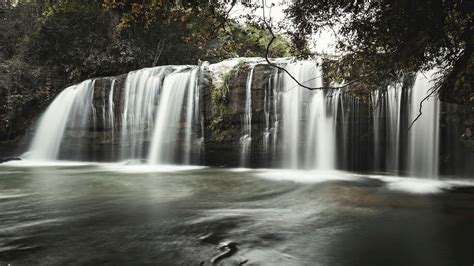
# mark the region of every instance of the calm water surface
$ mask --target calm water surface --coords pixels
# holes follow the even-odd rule
[[[330,172],[173,167],[152,168],[144,166],[97,164],[65,164],[61,165],[0,165],[0,265],[94,265],[98,264],[119,265],[129,264],[148,265],[209,265],[213,264],[229,265],[474,265],[474,185],[473,181],[444,181],[423,179],[360,175],[341,172]]]

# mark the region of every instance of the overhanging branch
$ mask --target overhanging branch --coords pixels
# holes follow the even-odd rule
[[[264,23],[271,35],[271,39],[266,48],[265,58],[268,65],[272,66],[284,72],[299,85],[299,86],[309,90],[326,90],[339,89],[344,88],[360,80],[361,78],[356,79],[348,82],[343,85],[339,86],[330,86],[314,87],[310,87],[305,85],[299,81],[286,69],[275,64],[270,61],[269,56],[271,46],[276,38],[276,37],[271,27],[266,20],[265,13],[265,0],[262,0],[263,20]]]
[[[430,93],[425,96],[420,102],[419,107],[418,114],[415,118],[410,124],[407,131],[410,131],[414,124],[422,115],[422,111],[423,103],[427,100],[435,93],[438,91],[438,87],[434,88],[433,88]]]

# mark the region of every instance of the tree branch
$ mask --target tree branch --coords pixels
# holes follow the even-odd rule
[[[164,46],[165,41],[162,39],[161,39],[158,44],[156,50],[153,63],[153,66],[156,66],[159,60],[159,58],[160,58],[165,45]]]
[[[235,6],[237,1],[238,0],[232,0],[230,8],[226,11],[222,21],[221,22],[218,26],[214,27],[214,29],[208,34],[207,39],[208,40],[209,40],[214,37],[214,33],[215,35],[227,22],[231,12]]]
[[[271,46],[276,38],[276,37],[271,27],[267,22],[265,16],[265,0],[262,0],[263,20],[264,23],[270,33],[272,37],[266,48],[265,58],[268,64],[269,65],[274,67],[284,72],[299,85],[299,86],[309,90],[326,90],[339,89],[344,88],[360,80],[361,78],[356,79],[346,83],[346,84],[339,86],[334,86],[336,87],[330,86],[314,87],[310,87],[305,85],[297,80],[288,70],[273,63],[269,60],[269,55]]]
[[[438,91],[438,87],[434,88],[433,88],[429,94],[420,101],[419,108],[419,112],[417,116],[415,118],[410,124],[407,131],[410,131],[414,124],[422,115],[422,111],[423,103],[436,92]]]

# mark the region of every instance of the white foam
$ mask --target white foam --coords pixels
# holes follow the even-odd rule
[[[280,169],[258,169],[256,175],[262,178],[275,180],[282,181],[293,181],[303,183],[318,183],[328,181],[344,180],[345,181],[355,181],[360,179],[357,176],[351,173],[342,171],[330,170],[302,170]]]
[[[145,164],[138,160],[129,161],[125,161],[117,163],[102,163],[92,162],[70,161],[48,161],[26,160],[21,160],[17,161],[12,161],[1,164],[0,165],[8,166],[21,167],[56,167],[79,166],[96,166],[105,170],[118,172],[137,173],[160,172],[169,172],[184,171],[197,170],[207,168],[206,166],[190,165],[153,165]]]
[[[302,183],[318,183],[330,181],[362,181],[365,179],[374,179],[382,181],[387,189],[394,191],[399,191],[408,193],[423,194],[439,193],[457,187],[469,187],[474,186],[474,180],[444,179],[434,179],[411,177],[407,177],[383,175],[367,175],[341,171],[304,170],[274,169],[258,169],[256,175],[257,176],[262,178],[280,181],[292,181]]]
[[[32,160],[25,159],[21,160],[17,160],[6,162],[0,165],[19,167],[43,167],[62,166],[80,166],[95,165],[98,163],[91,162],[69,161],[65,161],[43,160]]]
[[[393,190],[406,192],[419,194],[434,193],[438,193],[443,191],[443,189],[450,188],[451,186],[449,183],[436,181],[418,179],[414,179],[408,178],[404,181],[402,178],[399,180],[390,182],[386,185],[388,189]]]
[[[238,168],[232,168],[224,169],[230,172],[248,172],[254,170],[250,168],[245,168],[242,167]]]
[[[136,164],[132,165],[123,163],[115,164],[117,163],[111,163],[109,164],[100,164],[99,166],[104,169],[110,171],[129,173],[143,173],[164,172],[168,172],[187,171],[198,170],[208,168],[204,166],[190,165],[158,165],[140,164]]]

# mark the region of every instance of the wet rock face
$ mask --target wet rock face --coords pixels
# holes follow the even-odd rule
[[[241,65],[232,70],[224,84],[216,84],[215,79],[208,78],[211,82],[210,86],[206,86],[202,88],[204,113],[204,117],[206,164],[213,165],[226,165],[239,166],[240,139],[242,136],[242,131],[246,102],[246,89],[248,76],[251,70],[249,65]],[[261,152],[263,133],[263,129],[265,125],[264,107],[265,101],[265,94],[269,89],[270,84],[273,71],[272,67],[266,64],[258,64],[254,66],[252,78],[251,93],[252,117],[252,146],[251,151],[254,158],[259,158]],[[227,86],[226,100],[220,108],[224,108],[224,116],[214,111],[220,107],[212,106],[217,104],[212,98],[213,90],[219,90],[221,86]],[[272,95],[267,95],[267,101],[272,101]]]
[[[109,118],[110,100],[112,100],[113,105],[112,107],[115,113],[119,114],[123,112],[123,89],[125,86],[126,75],[121,75],[114,77],[109,77],[96,79],[94,86],[94,96],[93,101],[96,114],[96,121],[95,129],[100,131],[105,130],[110,130],[111,122],[110,124]],[[121,121],[120,116],[114,116],[114,125],[120,127],[121,125]],[[112,82],[114,86],[113,93],[112,91]],[[112,99],[110,98],[112,92]],[[92,124],[91,127],[95,127]]]

